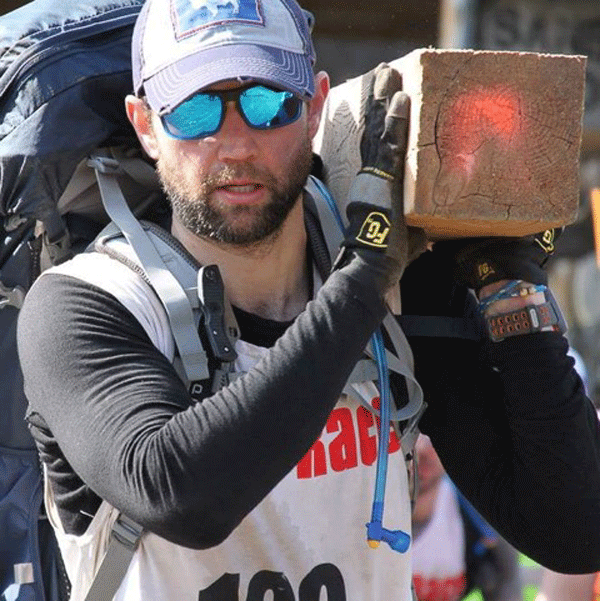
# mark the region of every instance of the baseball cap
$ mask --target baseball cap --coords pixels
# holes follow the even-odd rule
[[[137,95],[145,95],[151,108],[159,114],[167,113],[196,92],[221,81],[238,79],[242,82],[252,80],[289,91],[305,99],[314,96],[314,74],[315,52],[311,37],[312,16],[293,0],[146,0],[135,25],[132,43],[132,67],[134,91]]]

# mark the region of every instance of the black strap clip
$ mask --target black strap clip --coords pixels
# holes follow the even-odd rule
[[[228,333],[225,315],[225,299],[223,281],[217,265],[209,265],[201,268],[198,274],[198,295],[201,303],[206,333],[214,358],[222,362],[231,363],[238,357]]]

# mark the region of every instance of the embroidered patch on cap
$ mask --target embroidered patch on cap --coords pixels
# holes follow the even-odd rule
[[[260,0],[171,0],[171,11],[173,16],[177,39],[184,38],[195,33],[198,29],[217,24],[236,22],[264,25],[264,21],[261,11]]]

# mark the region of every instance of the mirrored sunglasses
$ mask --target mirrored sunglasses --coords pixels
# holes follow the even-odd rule
[[[226,102],[234,100],[238,112],[249,127],[260,130],[275,129],[292,123],[298,119],[302,111],[303,100],[289,92],[277,90],[261,85],[254,85],[234,90],[201,92],[191,97],[179,105],[172,111],[161,117],[163,127],[168,134],[177,139],[185,140],[200,139],[214,134],[219,131],[224,121]]]

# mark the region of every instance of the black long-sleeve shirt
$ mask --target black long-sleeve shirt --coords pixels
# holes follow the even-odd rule
[[[533,559],[557,571],[572,572],[590,572],[598,570],[600,556],[600,436],[596,411],[585,395],[582,381],[574,369],[566,338],[555,331],[516,336],[495,344],[484,337],[481,342],[453,338],[412,336],[409,340],[415,356],[415,374],[423,389],[429,407],[420,423],[422,431],[429,435],[450,477],[485,518],[512,544]],[[402,281],[403,312],[407,314],[461,316],[470,313],[470,295],[452,280],[452,258],[440,251],[424,255],[410,267]]]
[[[254,370],[200,403],[193,403],[170,363],[152,344],[136,319],[110,294],[70,277],[53,274],[42,277],[31,289],[19,320],[19,347],[31,410],[28,418],[46,464],[66,531],[82,533],[102,498],[166,539],[198,549],[218,544],[303,456],[320,432],[351,370],[384,312],[367,265],[354,263],[330,276],[319,293]],[[596,415],[568,356],[566,339],[555,332],[514,337],[500,343],[431,336],[410,336],[418,378],[429,406],[422,420],[422,430],[430,436],[450,476],[490,523],[511,543],[537,561],[557,571],[588,572],[600,569],[600,445]],[[468,310],[468,293],[452,282],[442,253],[428,252],[410,266],[402,282],[403,310],[408,314],[461,316]]]

